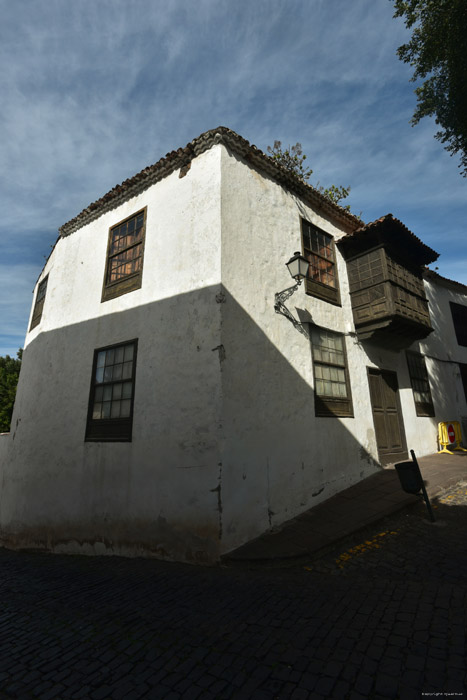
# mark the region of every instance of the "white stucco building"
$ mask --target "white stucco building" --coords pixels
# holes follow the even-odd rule
[[[222,127],[208,132],[113,189],[61,228],[58,240],[37,283],[10,435],[1,436],[0,542],[9,547],[36,547],[55,551],[141,555],[208,563],[380,469],[382,464],[403,459],[411,448],[420,456],[437,451],[437,421],[463,420],[467,413],[467,287],[422,270],[438,256],[390,214],[368,226],[297,179],[233,131]],[[292,283],[284,263],[297,251],[304,253],[310,263],[308,279],[286,303],[301,327],[274,310],[275,294]]]

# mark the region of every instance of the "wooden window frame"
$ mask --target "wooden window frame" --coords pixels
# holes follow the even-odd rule
[[[301,221],[301,230],[302,250],[303,254],[309,261],[309,266],[308,275],[305,281],[305,292],[310,295],[335,305],[341,306],[337,265],[337,261],[335,241],[332,235],[329,234],[307,220],[302,218]],[[310,274],[312,266],[310,259],[311,255],[332,264],[333,274],[335,282],[335,286],[329,285],[312,278]],[[324,257],[318,252],[311,249],[306,244],[306,227],[310,227],[314,233],[322,235],[330,241],[330,247],[332,254],[332,258]]]
[[[315,416],[320,417],[354,417],[351,389],[349,374],[345,337],[344,335],[327,329],[310,326],[312,351],[315,403]],[[347,397],[333,397],[325,395],[319,395],[317,392],[316,366],[326,367],[344,370],[345,381]],[[320,346],[316,346],[313,340],[313,336],[319,332],[324,332],[335,337],[339,337],[342,341],[342,349],[344,364],[328,362],[315,359],[315,348]]]
[[[37,288],[36,297],[31,321],[29,331],[36,327],[40,323],[42,316],[44,304],[47,292],[48,280],[48,274],[39,284]]]
[[[419,353],[406,351],[406,358],[415,406],[417,416],[422,417],[434,417],[435,413],[429,380],[429,376],[427,371],[425,357]],[[429,394],[430,401],[426,402],[421,401],[417,401],[416,394],[421,392]],[[420,389],[420,382],[424,384],[424,390]]]
[[[467,347],[467,306],[450,301],[450,306],[453,323],[457,341],[457,343],[461,346]]]
[[[467,364],[465,363],[458,363],[460,372],[461,379],[463,386],[465,398],[465,399],[467,403]]]
[[[131,442],[133,421],[135,386],[138,340],[134,339],[96,349],[94,352],[91,377],[85,441],[104,442]],[[97,388],[112,386],[112,394],[114,385],[122,384],[132,382],[132,391],[129,416],[121,418],[93,418],[93,411],[95,403],[96,392]],[[126,378],[112,379],[106,382],[97,382],[96,378],[99,353],[126,347],[133,344],[132,372],[131,377]],[[115,363],[108,365],[114,367]]]
[[[142,277],[144,261],[144,254],[146,227],[147,209],[146,206],[130,216],[123,219],[109,228],[105,270],[102,292],[102,302],[112,299],[142,287]],[[130,273],[123,278],[115,282],[108,281],[111,269],[111,262],[115,257],[135,248],[137,245],[141,245],[141,261],[140,268],[136,272]],[[141,213],[144,216],[141,235],[141,239],[114,253],[111,253],[113,238],[113,232],[118,228],[130,221],[137,218]]]

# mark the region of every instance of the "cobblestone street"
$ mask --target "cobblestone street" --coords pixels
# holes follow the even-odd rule
[[[466,697],[465,639],[467,590],[467,482],[447,490],[435,504],[436,523],[430,523],[423,502],[354,535],[314,561],[297,561],[290,568],[202,568],[141,559],[93,558],[0,551],[1,574],[0,659],[0,695],[4,698],[130,700],[142,698],[195,700],[231,698],[259,700],[288,700],[394,698],[419,700],[423,697]]]

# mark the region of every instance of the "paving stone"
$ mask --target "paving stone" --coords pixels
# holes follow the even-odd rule
[[[310,696],[310,693],[306,690],[302,688],[298,687],[300,688],[295,688],[290,697],[290,700],[309,700]]]
[[[324,555],[307,567],[206,569],[154,561],[34,555],[0,550],[2,612],[0,616],[0,688],[15,687],[19,698],[34,697],[62,688],[57,700],[133,700],[175,697],[185,700],[273,700],[365,699],[418,698],[427,687],[443,691],[465,685],[465,645],[463,626],[467,565],[465,508],[453,508],[441,514],[447,525],[437,528],[426,522],[426,514],[415,509],[390,517],[383,526],[352,535],[338,550]],[[335,563],[341,553],[364,541],[370,542],[382,531],[398,533],[379,538],[380,547],[354,557],[340,568]]]
[[[65,689],[64,685],[58,684],[54,685],[49,691],[47,691],[39,696],[40,700],[51,700],[55,699],[60,700],[63,696],[63,692]]]

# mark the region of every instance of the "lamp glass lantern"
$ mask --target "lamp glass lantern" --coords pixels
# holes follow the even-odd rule
[[[286,264],[291,275],[299,284],[307,275],[309,264],[308,260],[299,252],[295,252],[294,254]]]

